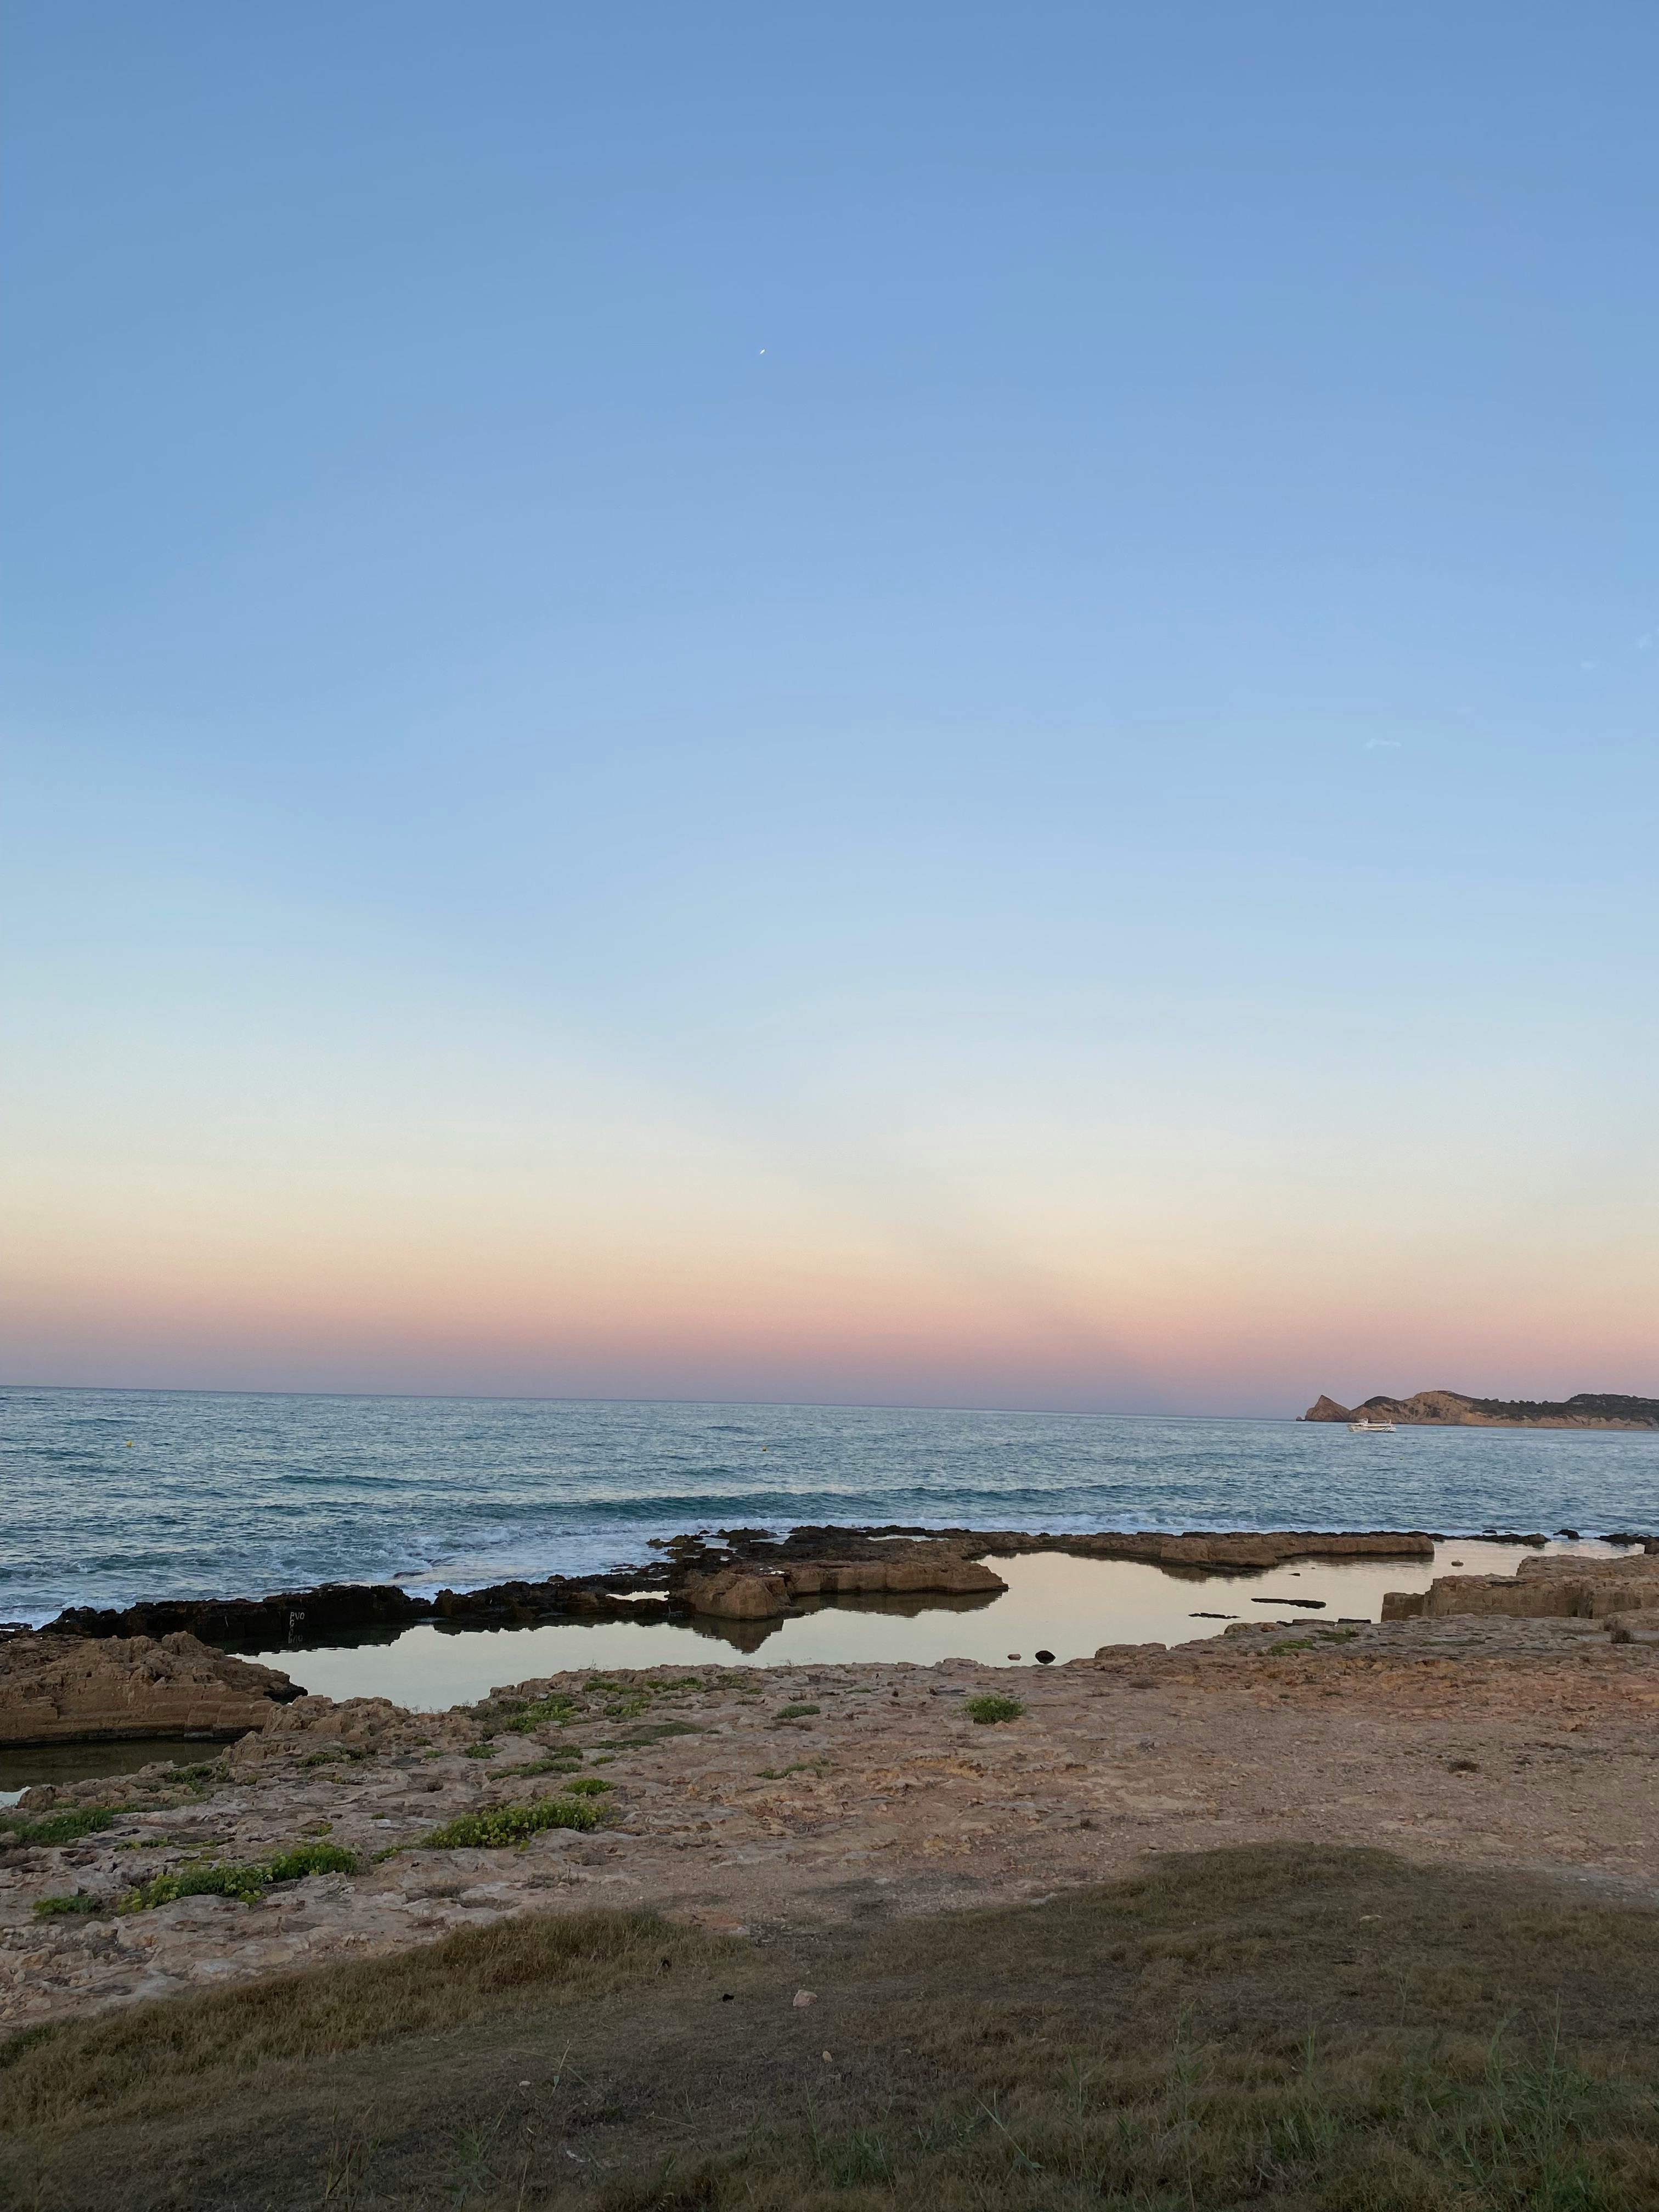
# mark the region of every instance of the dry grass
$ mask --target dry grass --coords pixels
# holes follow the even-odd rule
[[[1110,2203],[1131,2212],[1652,2212],[1659,2203],[1659,1918],[1511,1879],[1415,1869],[1380,1852],[1308,1849],[1235,1850],[1162,1859],[1141,1880],[1017,1908],[724,1945],[637,1916],[518,1920],[416,1954],[138,2010],[18,2050],[0,2080],[19,2200],[39,2212],[474,2207],[474,2212],[874,2212],[1048,2211]],[[820,1994],[810,2009],[791,2003],[803,1982]]]
[[[703,1966],[730,1947],[642,1914],[599,1911],[568,1916],[531,1915],[452,1934],[435,1944],[388,1957],[284,1974],[234,1990],[127,2008],[82,2022],[28,2030],[0,2045],[0,2129],[14,2136],[42,2127],[81,2126],[111,2119],[143,2120],[223,2094],[228,2081],[284,2062],[314,2062],[446,2029],[528,1996],[562,2005],[603,1997],[682,1964]]]

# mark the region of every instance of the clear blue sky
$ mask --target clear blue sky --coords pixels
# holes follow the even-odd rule
[[[1659,690],[1657,16],[1638,6],[546,7],[15,3],[8,66],[6,456],[7,1372],[18,1378],[1297,1409],[1319,1389],[1649,1387],[1659,1274],[1654,853]]]

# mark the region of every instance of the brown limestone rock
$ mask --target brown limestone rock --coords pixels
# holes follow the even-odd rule
[[[790,1559],[776,1565],[757,1560],[689,1575],[678,1583],[678,1596],[696,1613],[735,1620],[775,1618],[801,1598],[835,1598],[873,1595],[994,1595],[1007,1589],[1004,1579],[981,1563],[966,1559],[951,1545],[921,1543],[876,1558],[848,1560]]]
[[[694,1612],[719,1619],[754,1620],[780,1616],[788,1609],[788,1589],[784,1576],[730,1569],[711,1574],[689,1576],[680,1586],[679,1594]]]
[[[1383,1595],[1380,1618],[1384,1623],[1420,1618],[1425,1614],[1427,1594],[1423,1592],[1389,1592]]]
[[[1433,1559],[1434,1539],[1424,1532],[1196,1532],[1178,1534],[1144,1534],[1076,1536],[994,1544],[993,1553],[1053,1548],[1077,1556],[1146,1561],[1171,1572],[1246,1572],[1277,1567],[1293,1559],[1413,1558]]]
[[[10,1747],[155,1736],[227,1737],[264,1728],[282,1705],[302,1694],[284,1674],[215,1651],[181,1631],[161,1638],[96,1638],[28,1632],[0,1640],[0,1745]]]
[[[1618,1560],[1575,1555],[1529,1558],[1521,1562],[1515,1576],[1454,1575],[1436,1577],[1426,1594],[1389,1593],[1383,1598],[1382,1620],[1462,1615],[1593,1620],[1610,1618],[1659,1603],[1659,1560],[1644,1555]]]
[[[792,1563],[782,1571],[792,1597],[931,1594],[958,1595],[994,1595],[1006,1589],[1006,1582],[992,1570],[940,1546],[888,1559],[851,1563]]]

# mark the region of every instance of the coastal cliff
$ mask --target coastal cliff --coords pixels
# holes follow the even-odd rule
[[[1410,1425],[1572,1428],[1630,1431],[1659,1429],[1659,1399],[1604,1393],[1580,1393],[1564,1401],[1506,1401],[1477,1398],[1449,1390],[1431,1389],[1404,1399],[1376,1395],[1350,1409],[1323,1395],[1299,1418],[1307,1422],[1345,1422],[1361,1418]]]

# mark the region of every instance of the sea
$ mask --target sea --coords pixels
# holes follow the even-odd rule
[[[331,1580],[398,1582],[418,1591],[641,1563],[651,1540],[689,1530],[838,1522],[1078,1530],[1424,1528],[1456,1537],[1570,1529],[1584,1538],[1659,1528],[1659,1433],[1413,1428],[1381,1437],[1291,1420],[801,1406],[0,1388],[0,1620],[38,1625],[69,1605],[119,1606],[140,1598],[262,1595]]]

